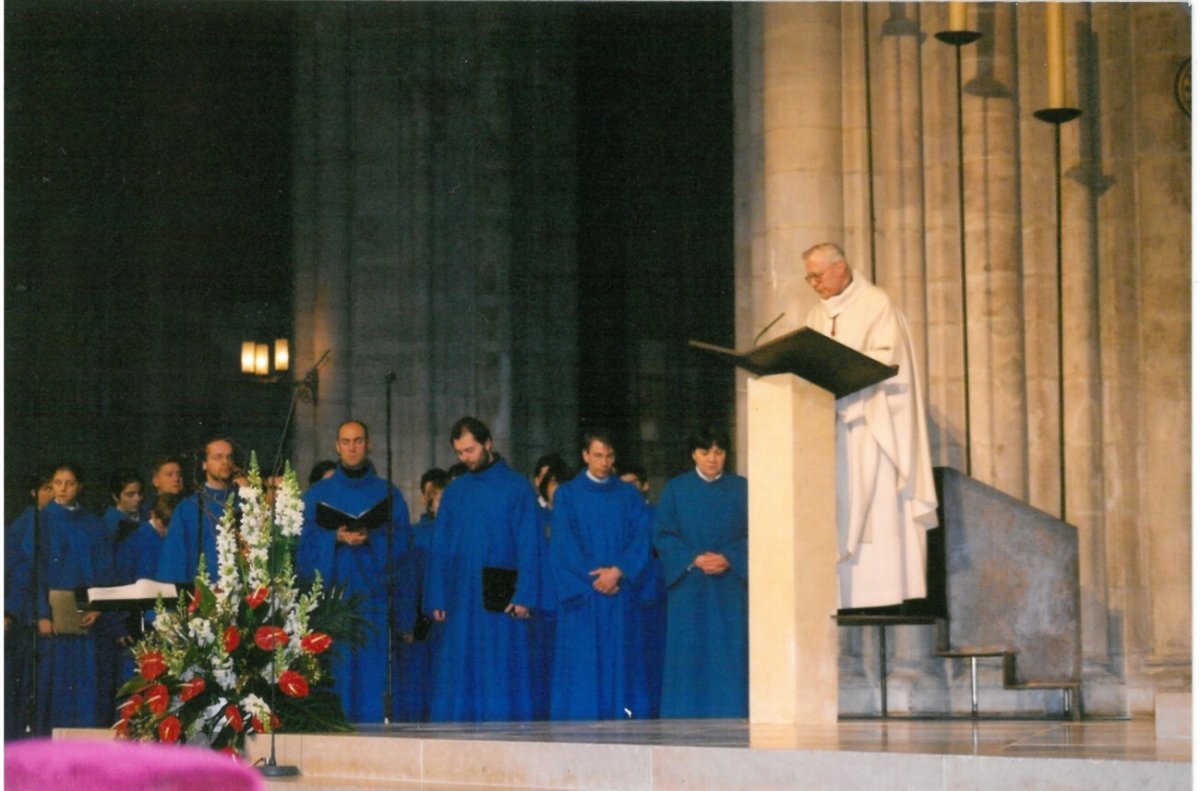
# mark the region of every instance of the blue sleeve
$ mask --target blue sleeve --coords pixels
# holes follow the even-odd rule
[[[570,605],[593,593],[593,580],[589,573],[591,568],[580,537],[581,524],[577,511],[577,505],[570,489],[561,486],[556,493],[552,517],[552,526],[549,549],[549,560],[551,567],[554,590],[558,603]]]
[[[454,516],[456,505],[452,487],[448,487],[443,496],[435,522],[431,547],[426,561],[423,610],[428,613],[434,610],[446,610],[447,605],[446,592],[446,566],[450,551],[450,531],[454,523]]]
[[[730,571],[744,581],[748,581],[748,492],[746,480],[739,478],[734,478],[731,494],[734,499],[731,511],[730,540],[724,545],[716,550],[730,562]]]
[[[303,526],[296,553],[296,573],[300,580],[307,582],[313,581],[318,570],[326,584],[333,584],[334,556],[336,545],[336,532],[322,527],[316,522],[316,497],[309,497],[311,491],[304,496],[305,505]]]
[[[629,511],[627,513],[625,542],[615,565],[621,569],[624,581],[631,585],[640,584],[642,575],[651,559],[650,514],[640,493],[635,490],[631,492]]]
[[[196,529],[196,506],[192,498],[188,498],[179,504],[172,517],[161,551],[155,580],[168,583],[190,583],[194,578],[195,563],[192,559],[191,545]]]
[[[512,602],[533,610],[541,604],[540,583],[542,555],[536,513],[537,503],[532,489],[522,477],[519,481],[518,495],[515,499],[512,528],[514,532],[513,538],[516,544],[518,576],[516,589]]]
[[[665,488],[655,513],[654,544],[663,567],[666,585],[670,587],[680,580],[687,572],[698,552],[685,540],[677,493],[678,486],[671,481]]]

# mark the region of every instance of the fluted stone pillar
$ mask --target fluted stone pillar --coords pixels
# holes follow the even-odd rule
[[[328,347],[333,356],[321,372],[320,403],[298,409],[296,445],[301,468],[332,454],[335,426],[351,414],[370,423],[377,468],[385,467],[385,376],[397,374],[392,398],[394,479],[415,507],[417,480],[424,469],[453,463],[447,431],[457,417],[473,413],[491,425],[498,450],[521,470],[543,451],[546,436],[570,436],[577,422],[576,394],[546,372],[569,371],[575,363],[575,210],[573,84],[554,77],[571,70],[573,37],[568,7],[533,13],[526,7],[464,4],[356,4],[298,8],[295,217],[297,365],[302,371]]]
[[[964,135],[968,328],[970,343],[973,476],[1020,499],[1026,499],[1027,487],[1024,339],[1021,318],[1023,264],[1021,257],[1018,108],[1014,96],[1016,88],[1015,11],[1011,4],[979,4],[979,26],[985,37],[964,52]]]

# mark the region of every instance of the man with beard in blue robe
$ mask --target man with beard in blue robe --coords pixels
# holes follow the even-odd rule
[[[640,492],[613,473],[615,458],[612,435],[601,428],[584,432],[582,455],[586,470],[558,488],[553,509],[550,556],[557,607],[557,634],[550,718],[557,720],[647,718],[650,710],[646,674],[640,596],[642,587],[652,583],[650,513]]]
[[[362,597],[363,604],[358,613],[369,622],[365,645],[336,647],[332,664],[333,686],[349,722],[383,722],[389,658],[389,581],[398,569],[408,548],[408,508],[399,490],[377,475],[368,457],[371,446],[367,425],[358,420],[348,420],[338,427],[335,447],[340,462],[332,475],[315,483],[303,496],[305,506],[304,525],[296,556],[297,575],[304,580],[312,580],[318,571],[325,586],[345,586],[345,595]],[[326,505],[350,517],[358,517],[382,505],[384,510],[378,526],[351,521],[336,526],[318,523],[319,505]],[[391,495],[390,521],[386,510],[389,491]],[[389,530],[391,555],[389,560]]]
[[[663,567],[668,593],[668,611],[661,716],[665,718],[745,718],[748,714],[748,512],[746,479],[723,470],[730,445],[728,436],[720,430],[708,429],[693,434],[689,442],[696,469],[672,479],[664,489],[655,513],[655,545]]]
[[[456,422],[449,435],[456,455],[468,471],[450,484],[443,495],[436,522],[425,593],[425,609],[442,628],[442,642],[434,659],[431,719],[435,721],[503,721],[528,720],[532,717],[530,637],[528,623],[531,609],[539,603],[540,557],[535,495],[528,481],[493,452],[490,429],[475,417],[465,417]],[[485,574],[491,595],[485,608]]]
[[[182,501],[175,510],[163,545],[155,578],[161,582],[189,584],[196,578],[201,545],[204,553],[206,574],[210,582],[215,582],[218,575],[218,565],[216,549],[216,526],[223,515],[234,471],[233,446],[227,439],[215,438],[205,444],[205,459],[202,465],[205,479],[202,489]],[[203,535],[198,542],[199,531]]]

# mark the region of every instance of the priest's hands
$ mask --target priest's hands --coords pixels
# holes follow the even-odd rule
[[[603,567],[591,570],[588,574],[594,578],[593,583],[593,588],[598,592],[604,595],[615,595],[620,592],[619,583],[622,576],[622,571],[617,567],[613,566],[611,567]]]
[[[522,605],[511,603],[505,608],[505,612],[511,616],[518,619],[526,619],[530,617],[530,612],[528,608]]]
[[[724,573],[730,568],[730,564],[727,558],[719,553],[711,552],[706,552],[696,556],[693,562],[694,567],[709,575],[719,575]]]

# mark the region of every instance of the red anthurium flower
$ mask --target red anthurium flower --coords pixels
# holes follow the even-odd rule
[[[199,586],[195,586],[188,608],[188,613],[193,614],[199,608],[201,594]]]
[[[163,719],[159,725],[158,732],[159,738],[161,742],[169,744],[177,742],[181,735],[182,727],[180,720],[176,717],[172,715]]]
[[[245,597],[248,605],[252,610],[256,608],[266,600],[269,594],[267,586],[261,586],[255,591]]]
[[[139,694],[134,694],[120,706],[119,711],[122,721],[128,721],[144,703],[144,698]]]
[[[228,723],[233,730],[239,732],[243,730],[244,724],[242,716],[236,704],[230,704],[225,709],[225,716]]]
[[[183,702],[189,701],[202,693],[207,685],[202,677],[196,677],[182,684],[180,691],[180,697]]]
[[[240,633],[236,625],[229,625],[224,633],[224,645],[226,652],[231,654],[237,648],[240,643]]]
[[[331,637],[327,634],[319,632],[312,632],[302,637],[300,643],[303,650],[311,654],[319,654],[329,649],[333,642]]]
[[[288,641],[288,636],[285,630],[278,626],[264,625],[257,629],[255,635],[255,642],[259,648],[269,651],[280,645],[285,645]]]
[[[152,713],[157,716],[164,714],[167,710],[169,702],[169,693],[167,687],[160,683],[153,685],[146,690],[146,704]]]
[[[262,733],[267,732],[262,722],[259,717],[253,715],[251,722],[252,727],[255,732]],[[277,714],[271,713],[269,718],[270,728],[273,731],[277,731],[280,726],[281,722]]]
[[[296,698],[302,698],[307,696],[309,692],[308,683],[304,676],[297,672],[288,670],[282,673],[279,678],[279,687],[286,695]]]
[[[128,719],[122,719],[114,726],[115,730],[115,738],[120,739],[128,739],[129,735],[128,731],[129,723]]]
[[[152,651],[142,655],[139,661],[139,671],[143,678],[148,681],[152,681],[164,673],[167,669],[162,653],[157,651]]]

